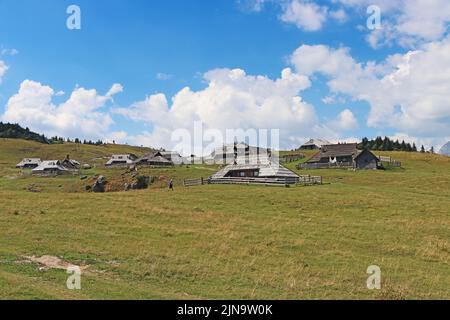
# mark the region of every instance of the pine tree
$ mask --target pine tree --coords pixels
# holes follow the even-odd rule
[[[407,143],[406,146],[406,151],[408,152],[412,152],[413,150],[413,149],[410,143]]]
[[[404,140],[403,140],[401,144],[400,145],[400,151],[406,151],[406,144]]]

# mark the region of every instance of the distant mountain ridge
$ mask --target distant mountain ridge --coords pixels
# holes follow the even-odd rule
[[[29,128],[24,128],[17,124],[4,123],[0,122],[0,138],[4,138],[21,139],[34,141],[42,143],[49,144],[49,141],[43,134],[39,134],[29,130]]]
[[[450,141],[448,143],[447,141],[447,145],[446,143],[440,150],[439,153],[443,155],[450,156]]]

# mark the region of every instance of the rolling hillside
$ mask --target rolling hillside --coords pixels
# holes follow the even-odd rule
[[[95,194],[83,191],[85,182],[78,177],[37,178],[13,167],[22,157],[63,158],[68,154],[73,158],[97,166],[83,174],[103,174],[109,179],[124,173],[119,169],[104,169],[103,164],[109,154],[133,152],[140,155],[149,150],[134,147],[115,145],[98,146],[66,144],[60,145],[47,145],[21,140],[0,139],[0,298],[137,299],[198,299],[244,298],[257,299],[362,299],[449,298],[450,276],[450,158],[431,154],[393,152],[380,152],[404,163],[402,168],[378,171],[324,170],[299,172],[291,162],[288,167],[301,174],[323,175],[325,184],[321,186],[282,188],[278,187],[211,185],[187,188],[180,185],[183,178],[209,177],[218,167],[196,165],[162,169],[145,169],[159,179],[149,190]],[[83,267],[82,289],[73,291],[66,288],[66,270],[44,268],[25,257],[51,256]],[[382,271],[382,289],[373,291],[366,289],[366,270],[369,265],[379,265]],[[168,178],[175,178],[175,192],[169,192],[165,184]]]

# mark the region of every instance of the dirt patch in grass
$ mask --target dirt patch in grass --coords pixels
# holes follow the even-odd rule
[[[61,259],[55,256],[45,255],[44,256],[38,257],[34,256],[28,257],[24,257],[26,263],[35,263],[39,265],[39,271],[43,271],[51,269],[55,269],[66,270],[70,267],[76,267],[80,268],[81,271],[84,271],[89,267],[84,265],[82,266],[75,265]]]

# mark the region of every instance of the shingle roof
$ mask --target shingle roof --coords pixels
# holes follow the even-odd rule
[[[302,147],[311,146],[318,146],[320,147],[324,145],[330,145],[330,142],[326,141],[328,140],[316,139],[310,139],[309,141],[302,145]]]
[[[21,166],[33,164],[39,165],[41,163],[41,159],[37,158],[25,158],[15,166]]]
[[[239,155],[241,153],[247,152],[250,154],[258,154],[269,153],[270,149],[262,148],[264,147],[259,147],[251,146],[245,143],[241,142],[241,143],[234,144],[230,144],[219,147],[214,150],[211,155],[213,157],[218,156],[216,155],[230,154],[234,155],[235,151],[235,146]]]
[[[153,153],[149,153],[136,160],[136,163],[144,162],[148,162],[152,161],[153,162],[168,163],[172,163],[172,162],[161,156],[154,156],[154,154]]]
[[[68,169],[62,166],[59,160],[51,160],[49,161],[43,161],[39,166],[32,170],[32,172],[37,172],[51,169],[56,170],[64,171],[68,171]]]
[[[259,170],[259,177],[298,177],[298,175],[286,168],[278,164],[274,163],[259,165],[253,164],[229,165],[224,168],[220,170],[211,177],[213,179],[217,179],[224,178],[228,172],[232,171],[245,170]]]
[[[339,144],[327,145],[323,145],[321,150],[308,160],[308,162],[316,162],[323,158],[348,156],[352,156],[354,158],[358,156],[360,152],[357,148],[357,143],[352,143],[350,144]]]

